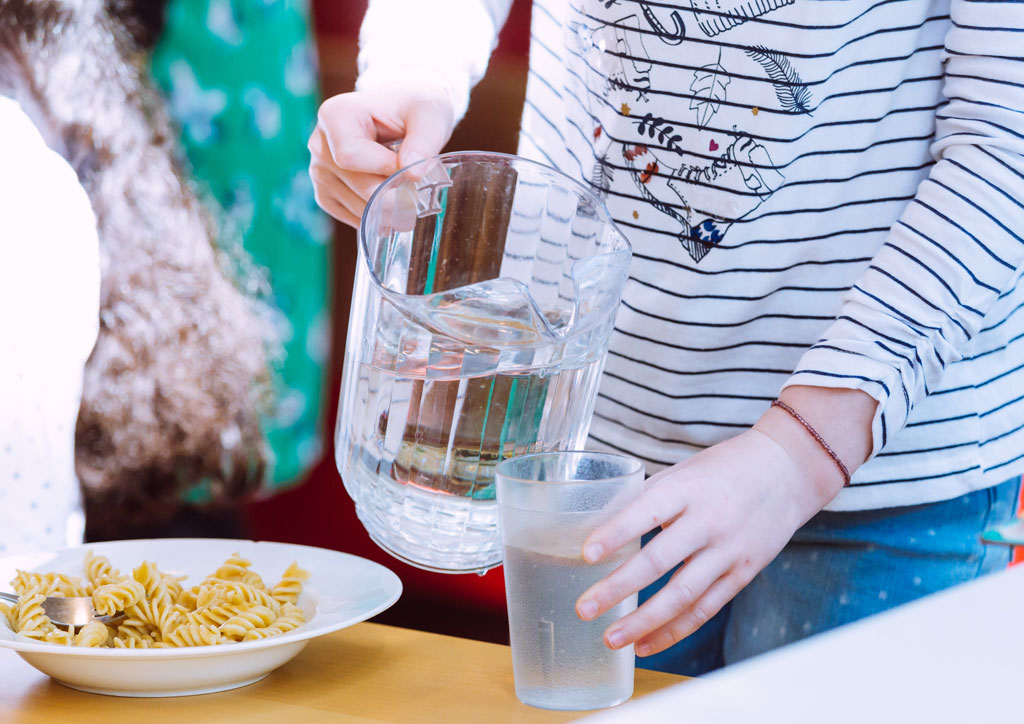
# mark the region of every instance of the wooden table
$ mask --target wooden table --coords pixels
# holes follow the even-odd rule
[[[148,724],[204,724],[211,722],[295,724],[309,722],[415,722],[453,724],[457,722],[562,722],[581,717],[581,713],[544,711],[521,704],[514,696],[509,647],[369,623],[365,623],[313,640],[298,657],[262,681],[234,691],[190,697],[158,699],[130,699],[89,694],[65,688],[32,668],[12,651],[0,650],[0,723],[21,724],[144,722]],[[637,669],[636,697],[685,680],[681,677]]]

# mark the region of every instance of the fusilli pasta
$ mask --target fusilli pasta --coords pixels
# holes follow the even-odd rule
[[[98,615],[110,615],[126,610],[145,598],[146,592],[144,586],[133,579],[124,579],[117,582],[105,584],[96,589],[92,595],[93,607]]]
[[[96,556],[90,551],[85,553],[85,566],[86,576],[89,582],[93,587],[97,587],[111,580],[117,580],[121,577],[119,572],[113,568],[109,560],[104,556]]]
[[[122,648],[157,648],[210,645],[260,640],[293,630],[306,621],[297,602],[308,573],[293,562],[276,585],[269,588],[251,568],[251,561],[235,553],[199,584],[186,588],[180,583],[184,577],[165,574],[151,561],[145,561],[126,575],[121,574],[106,557],[87,552],[85,556],[85,580],[65,574],[18,571],[11,585],[20,598],[16,605],[0,604],[0,621],[6,621],[15,632],[38,641],[61,645]],[[94,620],[75,633],[55,627],[41,607],[45,596],[91,596],[98,615],[125,612],[125,618],[115,628]]]
[[[109,638],[108,627],[104,624],[97,621],[92,621],[83,627],[74,638],[74,645],[82,647],[99,647],[105,645]]]
[[[271,596],[276,600],[282,603],[296,603],[301,592],[302,584],[309,576],[308,572],[298,567],[297,563],[292,562],[285,571],[279,583],[271,589]]]

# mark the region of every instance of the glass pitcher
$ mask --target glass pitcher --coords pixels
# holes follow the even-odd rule
[[[500,563],[502,557],[494,485],[494,467],[502,459],[526,453],[582,448],[587,435],[610,334],[632,251],[598,197],[589,189],[550,167],[505,154],[469,152],[448,154],[418,162],[393,175],[372,196],[363,214],[335,441],[337,465],[360,520],[376,543],[393,555],[418,567],[445,572],[481,572]]]

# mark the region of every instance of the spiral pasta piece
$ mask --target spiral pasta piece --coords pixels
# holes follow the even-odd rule
[[[110,615],[126,610],[137,603],[145,597],[145,589],[143,585],[133,579],[126,579],[115,583],[106,584],[96,589],[92,596],[94,610],[100,615]]]
[[[209,577],[226,580],[244,581],[252,564],[250,560],[243,557],[236,551]]]
[[[80,647],[99,647],[104,645],[107,641],[109,636],[108,627],[102,623],[96,621],[92,621],[84,626],[75,637],[74,644]]]
[[[178,647],[209,645],[215,645],[222,642],[222,638],[217,628],[206,624],[186,623],[179,626],[165,637],[166,642]]]
[[[131,649],[146,649],[155,647],[157,643],[156,639],[146,636],[147,637],[129,638],[125,638],[115,637],[112,642],[114,648]]]
[[[183,592],[181,581],[185,576],[176,576],[163,573],[155,564],[149,561],[144,561],[141,565],[134,569],[132,575],[135,580],[143,584],[146,590],[146,599],[169,598],[173,604]]]
[[[210,625],[215,627],[219,627],[231,618],[245,609],[243,605],[232,603],[220,603],[216,601],[208,605],[192,611],[185,615],[185,622],[192,623]]]
[[[193,610],[199,606],[198,597],[201,586],[197,585],[184,589],[175,597],[175,604],[189,610]]]
[[[87,580],[96,588],[108,582],[120,579],[121,575],[117,570],[113,568],[109,560],[106,556],[98,555],[93,554],[90,550],[85,553],[85,568]]]
[[[147,600],[143,599],[125,611],[130,619],[139,620],[154,628],[161,633],[169,632],[182,622],[182,614],[174,607],[168,595]]]
[[[37,589],[43,596],[57,596],[72,597],[85,595],[85,586],[80,578],[60,573],[40,573],[23,571],[19,569],[11,583],[14,592],[20,596],[33,589]]]
[[[17,630],[17,623],[18,617],[16,607],[1,601],[0,602],[0,615],[2,613],[10,628],[15,631]]]
[[[145,597],[149,599],[170,595],[164,580],[163,576],[155,564],[149,561],[145,561],[132,571],[132,578],[144,587]]]
[[[208,594],[209,600],[221,600],[238,604],[252,604],[266,606],[276,613],[280,614],[282,604],[272,597],[268,591],[241,582],[215,579],[202,584]],[[201,592],[199,601],[203,602],[203,592]]]
[[[47,633],[55,628],[41,607],[45,596],[35,588],[20,597],[18,611],[16,629],[19,634],[25,637],[43,639]]]
[[[301,610],[294,604],[286,603],[283,607],[282,615],[271,625],[262,629],[256,629],[248,631],[242,641],[260,640],[285,633],[295,629],[302,625],[305,621],[305,617]]]
[[[298,566],[297,562],[292,562],[284,572],[281,579],[271,590],[270,594],[273,598],[281,603],[289,603],[296,604],[302,589],[302,583],[310,577],[310,573]]]
[[[185,576],[180,576],[167,574],[163,574],[163,581],[167,591],[173,601],[176,602],[183,592],[184,590],[181,581],[184,580]]]
[[[147,622],[141,619],[133,617],[128,617],[113,631],[112,638],[131,639],[135,639],[154,638],[160,635],[159,630]]]
[[[220,626],[220,631],[222,635],[237,641],[243,640],[248,633],[254,630],[267,628],[276,621],[277,617],[272,610],[264,606],[256,606],[233,616]]]
[[[74,644],[74,634],[69,631],[54,627],[54,629],[45,634],[43,640],[50,643],[69,646]]]

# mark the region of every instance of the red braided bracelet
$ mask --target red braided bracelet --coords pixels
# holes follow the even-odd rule
[[[805,428],[837,465],[843,476],[846,486],[850,485],[851,477],[847,467],[819,433],[798,413],[786,403],[776,398],[771,404],[771,407],[779,407],[792,417]]]

